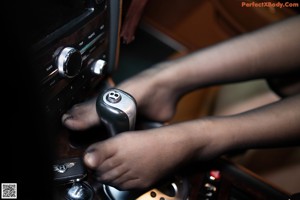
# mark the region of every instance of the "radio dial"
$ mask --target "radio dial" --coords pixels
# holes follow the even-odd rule
[[[80,71],[82,67],[82,57],[80,52],[74,48],[70,47],[64,47],[60,52],[57,58],[57,59],[56,63],[58,68],[59,74],[63,76],[64,77],[72,78],[79,74]]]

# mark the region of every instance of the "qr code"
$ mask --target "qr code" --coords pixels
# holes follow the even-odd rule
[[[15,183],[2,183],[1,186],[1,199],[17,199],[17,184]]]

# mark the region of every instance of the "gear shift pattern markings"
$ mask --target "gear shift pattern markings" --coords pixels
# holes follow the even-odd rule
[[[110,103],[119,103],[117,102],[121,101],[122,98],[120,94],[116,91],[112,91],[108,93],[106,97],[107,99]]]
[[[121,90],[115,88],[111,88],[106,91],[103,95],[99,95],[96,102],[96,106],[97,112],[101,120],[107,128],[110,135],[113,136],[119,133],[127,131],[134,130],[135,129],[135,125],[137,108],[135,99],[129,94]]]

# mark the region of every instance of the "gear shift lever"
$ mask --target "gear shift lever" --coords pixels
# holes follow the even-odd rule
[[[96,109],[99,116],[102,122],[107,128],[110,135],[114,136],[119,133],[127,131],[134,130],[135,129],[135,125],[137,108],[135,99],[129,94],[119,89],[112,88],[105,91],[103,95],[99,95],[96,102]]]
[[[135,99],[129,94],[119,89],[114,88],[110,88],[101,95],[99,95],[96,101],[96,107],[97,113],[100,118],[101,122],[105,125],[111,137],[112,137],[119,133],[127,131],[134,130],[135,129],[135,125],[137,108]],[[106,195],[110,200],[120,200],[125,199],[131,194],[127,191],[120,191],[113,187],[104,184],[103,188]]]
[[[107,128],[110,135],[114,136],[119,133],[136,129],[135,128],[135,125],[137,108],[135,99],[129,94],[119,89],[111,88],[104,92],[103,95],[99,95],[96,102],[96,108],[97,112],[100,117],[101,121]],[[186,199],[187,193],[187,182],[184,180],[175,178],[177,179],[163,187],[168,188],[169,193],[170,187],[172,191],[168,196],[168,192],[163,192],[163,188],[154,189],[142,194],[136,191],[135,192],[129,191],[121,191],[111,186],[103,185],[103,190],[106,196],[110,200],[130,200],[135,199],[139,200],[154,199],[152,200],[164,199],[177,200]],[[152,195],[155,193],[155,196]]]

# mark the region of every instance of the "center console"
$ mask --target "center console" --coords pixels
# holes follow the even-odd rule
[[[33,17],[28,26],[32,29],[27,37],[32,44],[29,51],[30,62],[36,77],[40,94],[42,98],[44,112],[54,124],[61,119],[61,115],[68,110],[71,106],[99,93],[106,86],[108,78],[117,70],[119,54],[119,38],[122,2],[118,0],[46,0],[42,5],[37,2],[30,8]],[[57,150],[59,158],[53,165],[54,179],[57,199],[72,200],[76,199],[87,200],[173,200],[217,200],[222,199],[237,200],[260,199],[287,200],[289,195],[265,182],[250,172],[223,159],[206,163],[195,163],[149,189],[145,191],[121,191],[93,180],[82,161],[82,157],[85,147],[93,142],[100,140],[101,130],[110,130],[111,134],[105,136],[110,137],[120,132],[119,126],[123,130],[133,130],[132,126],[135,122],[131,112],[121,112],[128,102],[119,104],[119,97],[114,93],[109,93],[109,98],[101,100],[100,104],[96,109],[106,117],[103,123],[109,128],[96,130],[96,134],[86,132],[84,136],[64,130],[59,133],[57,144]],[[156,128],[158,124],[154,123],[152,127],[148,123],[147,128]],[[121,119],[120,123],[115,121]]]
[[[44,102],[44,108],[47,115],[57,119],[72,105],[81,101],[94,91],[101,81],[115,70],[117,66],[119,50],[119,39],[121,7],[121,2],[117,0],[80,0],[70,1],[66,0],[58,1],[52,1],[48,0],[43,4],[36,2],[31,8],[32,24],[29,39],[32,44],[29,51],[31,64],[39,85],[39,91]]]

